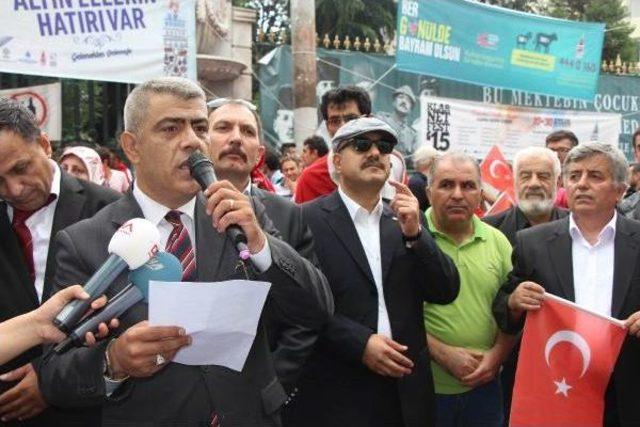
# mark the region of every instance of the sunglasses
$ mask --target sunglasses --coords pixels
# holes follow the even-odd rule
[[[393,150],[395,144],[390,141],[382,139],[383,140],[374,141],[364,138],[355,138],[348,141],[344,146],[352,146],[354,150],[360,153],[365,153],[369,151],[374,143],[381,154],[390,154]]]
[[[257,107],[254,104],[243,99],[227,98],[218,98],[207,102],[207,106],[209,110],[214,110],[222,106],[229,104],[239,104],[244,106],[252,111],[256,111]]]

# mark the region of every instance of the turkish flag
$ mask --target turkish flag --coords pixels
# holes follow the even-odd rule
[[[503,192],[495,202],[491,206],[486,212],[483,216],[488,216],[497,214],[501,212],[505,211],[515,205],[511,196],[507,192]]]
[[[603,426],[605,390],[627,332],[621,321],[586,311],[574,303],[546,293],[540,310],[527,313],[517,368],[511,409],[510,426],[528,426],[599,427]]]
[[[498,146],[494,145],[489,151],[480,165],[481,175],[482,182],[490,185],[497,190],[501,192],[507,192],[514,200],[514,180],[511,168],[510,167]]]

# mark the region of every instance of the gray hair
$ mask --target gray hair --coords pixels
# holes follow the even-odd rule
[[[206,96],[203,90],[199,84],[185,78],[177,77],[162,77],[149,80],[135,87],[129,94],[126,100],[124,108],[124,130],[135,134],[138,130],[147,112],[148,106],[149,94],[154,94],[158,95],[163,94],[171,95],[186,101],[194,99],[199,99],[206,100]]]
[[[623,153],[618,148],[613,145],[595,142],[585,142],[571,149],[565,158],[564,167],[564,179],[566,180],[569,165],[598,155],[604,156],[609,163],[609,168],[614,181],[619,184],[626,185],[628,178],[628,163]]]
[[[433,159],[439,155],[438,151],[432,147],[428,145],[424,144],[417,148],[412,155],[413,162],[415,167],[426,165],[433,161]]]
[[[553,181],[557,180],[561,173],[561,165],[557,154],[551,150],[545,147],[527,147],[517,152],[514,158],[513,165],[514,176],[516,181],[518,180],[518,172],[520,164],[524,159],[528,159],[534,157],[540,157],[544,158],[552,163]]]
[[[27,142],[34,142],[41,135],[41,131],[34,116],[31,111],[22,104],[16,101],[4,98],[0,98],[0,131],[9,131],[18,135]]]
[[[213,112],[227,105],[238,105],[243,107],[247,109],[253,116],[256,122],[257,130],[258,142],[262,144],[263,142],[263,131],[262,122],[257,110],[256,106],[249,102],[243,99],[225,98],[216,98],[218,99],[211,100],[207,102],[208,114],[209,118]],[[222,102],[215,102],[220,101]]]
[[[431,185],[434,177],[439,165],[442,161],[449,160],[455,163],[470,163],[473,165],[476,172],[478,185],[481,185],[481,172],[480,167],[476,159],[472,156],[463,152],[456,151],[452,151],[434,157],[428,172],[428,179],[429,185]]]

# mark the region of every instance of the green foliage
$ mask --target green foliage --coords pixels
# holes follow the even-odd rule
[[[397,4],[392,0],[316,0],[316,31],[322,38],[324,34],[334,35],[338,34],[342,38],[348,34],[352,40],[357,36],[372,38],[391,38],[396,26]]]

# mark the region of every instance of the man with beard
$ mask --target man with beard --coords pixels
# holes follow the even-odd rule
[[[515,243],[516,234],[519,230],[540,224],[559,219],[567,215],[569,211],[554,206],[557,188],[556,183],[561,172],[560,161],[554,152],[547,148],[537,147],[528,147],[518,152],[514,159],[514,169],[516,196],[517,205],[501,213],[483,218],[485,222],[501,231],[508,238],[512,245]]]
[[[557,155],[551,149],[540,147],[528,147],[518,152],[514,159],[514,169],[516,196],[517,205],[508,210],[496,215],[483,218],[485,222],[501,231],[509,240],[512,246],[515,246],[517,232],[533,226],[557,220],[568,215],[569,211],[553,206],[556,196],[557,182],[561,172],[560,162]],[[501,379],[504,396],[505,419],[508,423],[510,411],[511,395],[514,383],[518,349],[515,349],[503,364]]]
[[[417,140],[417,133],[409,123],[409,115],[411,111],[416,103],[416,98],[412,90],[408,85],[404,85],[395,90],[393,94],[393,99],[394,113],[381,112],[377,115],[395,130],[398,136],[398,145],[396,149],[406,156],[410,155],[415,151]]]

